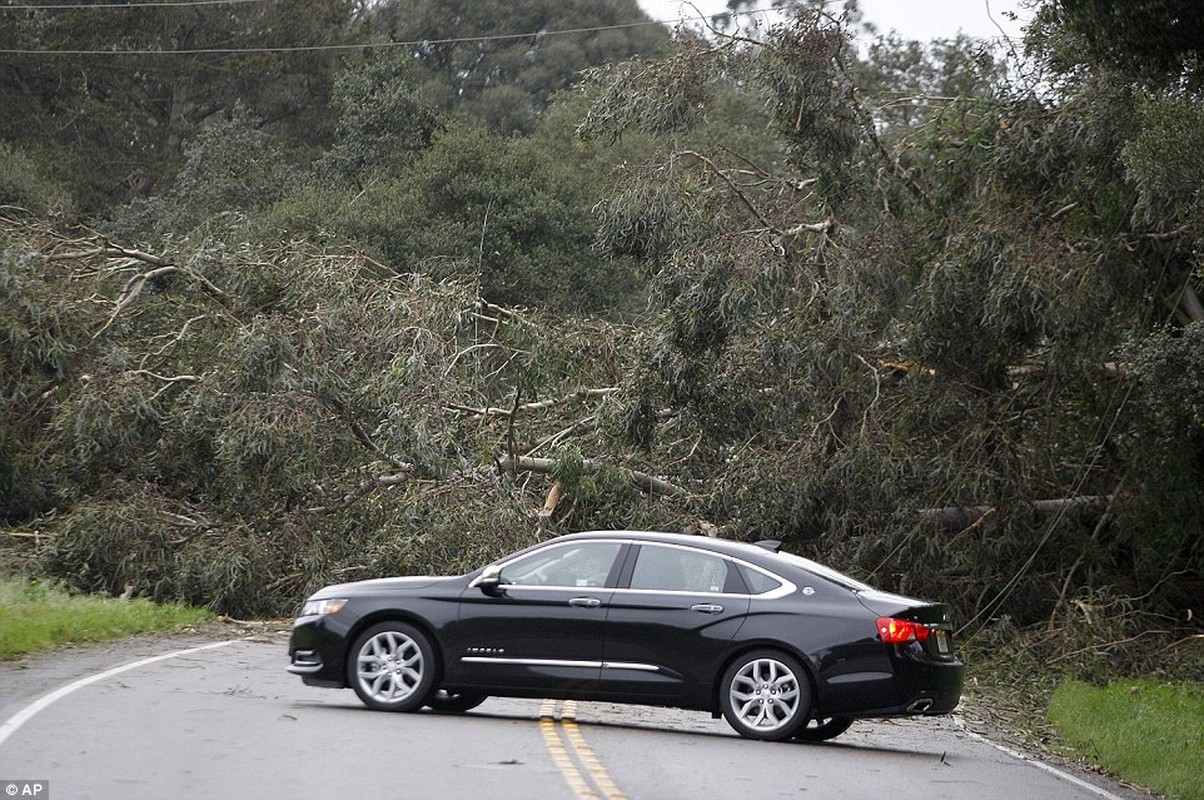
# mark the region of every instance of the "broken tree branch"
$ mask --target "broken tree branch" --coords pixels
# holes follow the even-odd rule
[[[320,514],[327,514],[336,512],[344,509],[375,490],[391,487],[404,482],[410,478],[411,471],[408,469],[392,475],[381,476],[362,483],[344,496],[338,501],[329,505],[306,508],[307,513]]]
[[[399,471],[407,474],[413,469],[413,465],[399,460],[385,452],[370,436],[343,401],[333,396],[322,396],[317,398],[330,405],[349,427],[356,440],[369,451],[375,454]]]
[[[451,403],[444,405],[447,410],[475,415],[477,417],[493,416],[507,418],[521,412],[530,412],[543,410],[574,401],[581,401],[596,397],[602,397],[619,392],[621,387],[605,387],[607,388],[583,389],[569,394],[564,397],[522,404],[515,404],[511,408],[491,407],[474,407]]]
[[[921,509],[917,511],[919,516],[944,528],[952,530],[961,530],[974,524],[987,514],[995,512],[997,507],[989,505],[953,506],[939,508]],[[1051,514],[1083,508],[1104,508],[1114,501],[1114,495],[1094,495],[1040,500],[1019,504],[1042,513]]]
[[[552,473],[557,463],[555,459],[520,456],[509,456],[498,461],[498,466],[502,471],[519,472],[534,472],[544,474]],[[686,490],[672,483],[636,470],[625,470],[632,483],[645,492],[668,496],[677,496],[686,494]],[[605,465],[595,461],[583,460],[581,463],[584,468],[592,472],[600,471]]]

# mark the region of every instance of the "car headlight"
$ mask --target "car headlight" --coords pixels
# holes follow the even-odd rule
[[[306,601],[301,612],[301,616],[318,616],[334,614],[343,608],[348,601],[346,598],[325,598],[321,599],[311,599]]]

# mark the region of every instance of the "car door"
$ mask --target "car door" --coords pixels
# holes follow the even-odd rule
[[[642,543],[627,559],[631,561],[610,601],[606,624],[607,635],[601,685],[606,694],[640,696],[673,700],[687,699],[708,692],[716,671],[748,612],[751,600],[735,565],[727,557],[697,549],[665,544]]]
[[[595,687],[599,679],[603,651],[605,614],[625,543],[617,539],[566,542],[530,551],[500,565],[500,584],[491,592],[473,584],[461,596],[459,621],[445,635],[447,661],[444,680],[448,685],[552,694]]]

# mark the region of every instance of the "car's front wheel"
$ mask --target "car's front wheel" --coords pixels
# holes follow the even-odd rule
[[[742,655],[724,672],[720,687],[720,703],[725,718],[738,733],[748,738],[777,741],[791,738],[805,725],[810,715],[811,701],[810,684],[802,666],[796,659],[784,653],[770,650],[761,650]]]
[[[351,685],[363,703],[372,709],[388,711],[412,711],[428,703],[434,693],[438,670],[435,652],[427,636],[417,628],[404,622],[388,621],[371,626],[357,638],[349,654],[348,671]]]
[[[851,725],[854,719],[847,717],[822,717],[810,720],[807,725],[800,729],[793,737],[799,740],[816,742],[829,740],[843,734]]]
[[[427,700],[426,705],[435,711],[448,712],[465,712],[480,705],[487,699],[487,695],[468,692],[450,692],[444,689],[440,689]]]

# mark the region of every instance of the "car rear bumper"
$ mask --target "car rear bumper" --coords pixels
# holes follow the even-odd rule
[[[903,714],[946,714],[952,712],[960,702],[964,681],[964,666],[960,661],[937,664],[926,664],[923,669],[911,671],[901,677],[901,683],[904,693]]]
[[[914,644],[908,645],[887,646],[887,652],[876,659],[862,662],[864,670],[821,675],[817,709],[820,714],[859,717],[871,717],[948,714],[959,704],[964,682],[964,664],[955,658],[934,659],[928,657]]]
[[[964,683],[964,665],[959,659],[937,661],[915,657],[911,652],[905,652],[893,660],[895,668],[893,704],[866,715],[881,716],[908,715],[937,715],[951,713],[959,705]]]

